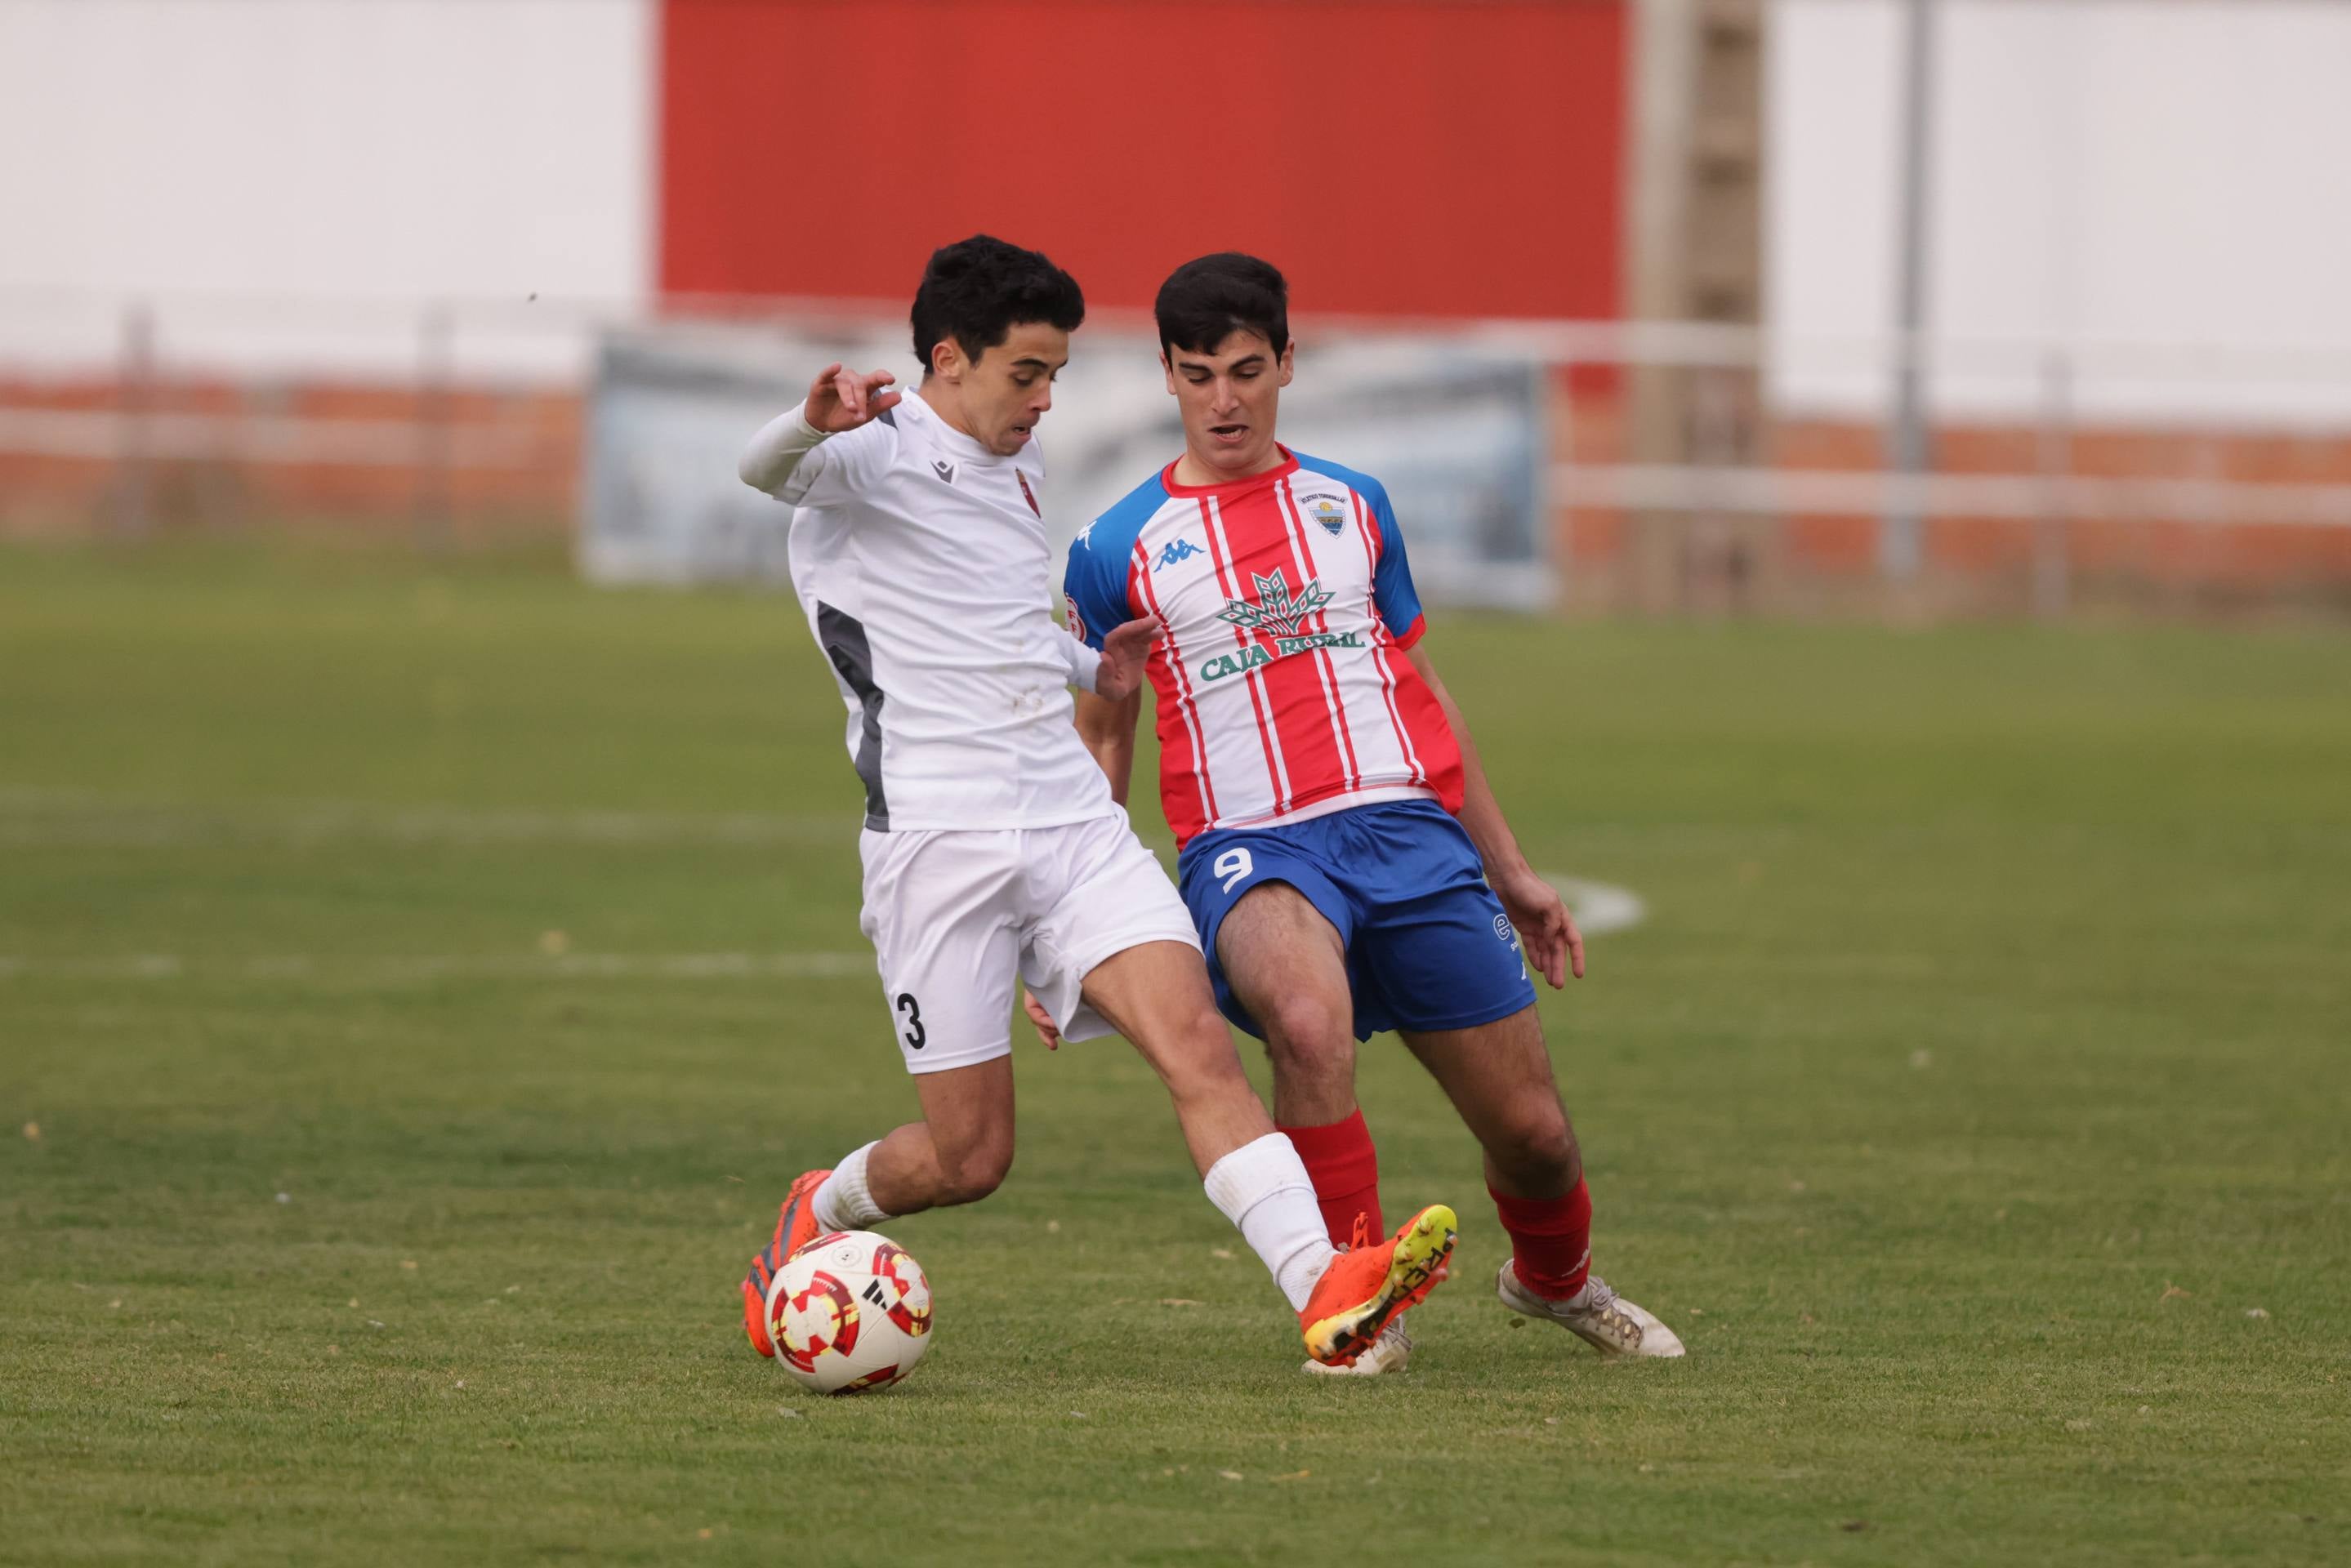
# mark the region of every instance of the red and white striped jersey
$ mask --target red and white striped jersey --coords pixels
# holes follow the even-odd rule
[[[1165,629],[1147,665],[1155,693],[1163,807],[1180,845],[1206,829],[1261,826],[1383,801],[1433,798],[1458,814],[1463,794],[1460,753],[1436,698],[1403,653],[1425,630],[1400,532],[1384,489],[1368,475],[1284,449],[1281,465],[1245,480],[1206,487],[1176,483],[1171,463],[1092,523],[1071,546],[1064,582],[1071,631],[1098,649],[1104,632],[1134,617],[1155,618]]]

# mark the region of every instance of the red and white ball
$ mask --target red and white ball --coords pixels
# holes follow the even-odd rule
[[[911,1256],[886,1237],[865,1231],[840,1231],[817,1237],[789,1258],[769,1285],[766,1309],[778,1364],[808,1389],[829,1395],[856,1394],[904,1380],[926,1350],[932,1325],[931,1293],[923,1271]]]

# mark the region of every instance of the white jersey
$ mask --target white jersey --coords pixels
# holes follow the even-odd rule
[[[797,509],[788,539],[792,582],[847,707],[846,745],[865,789],[870,830],[1000,829],[1050,826],[1123,815],[1074,727],[1070,681],[1091,673],[1091,657],[1050,618],[1051,558],[1039,503],[1044,472],[1033,441],[1014,457],[999,456],[949,425],[915,392],[862,427],[822,439],[768,492]],[[743,471],[757,484],[760,445],[756,442]]]

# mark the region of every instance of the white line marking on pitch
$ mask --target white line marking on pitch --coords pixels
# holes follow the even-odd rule
[[[871,954],[835,952],[773,953],[718,952],[673,954],[580,953],[557,956],[504,955],[281,955],[206,958],[171,954],[140,954],[90,957],[0,955],[0,979],[28,975],[131,980],[157,980],[211,974],[258,979],[412,980],[445,978],[658,979],[750,978],[839,979],[876,973]]]
[[[371,955],[291,954],[207,957],[155,953],[94,956],[0,955],[0,980],[28,976],[153,981],[214,973],[252,979],[335,979],[395,981],[453,978],[594,979],[848,979],[873,974],[875,962],[867,952],[781,952]],[[1647,916],[1645,902],[1627,888],[1546,872],[1543,878],[1561,892],[1587,938],[1637,927]]]
[[[1630,889],[1609,884],[1545,871],[1538,874],[1560,893],[1573,915],[1579,930],[1587,938],[1632,929],[1643,923],[1648,914],[1645,901]]]
[[[819,841],[854,843],[858,820],[853,815],[732,813],[704,815],[611,810],[545,811],[423,806],[315,801],[224,807],[176,806],[64,792],[0,791],[0,844],[31,846],[71,844],[135,846],[219,838],[306,844],[341,839],[387,840],[397,843],[789,844]]]

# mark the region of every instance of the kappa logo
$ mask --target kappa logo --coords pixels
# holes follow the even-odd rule
[[[1154,571],[1176,565],[1206,553],[1188,540],[1178,538],[1166,545],[1160,554]]]
[[[943,460],[933,460],[932,466],[935,472],[943,481],[951,484],[954,481],[955,467],[952,463]]]
[[[1304,632],[1302,623],[1332,603],[1335,596],[1320,587],[1319,579],[1310,580],[1294,597],[1279,573],[1269,577],[1251,574],[1259,602],[1229,599],[1217,618],[1245,629],[1263,634],[1270,640],[1252,640],[1244,647],[1207,659],[1199,668],[1199,677],[1204,683],[1247,672],[1293,655],[1329,648],[1365,648],[1362,632]]]
[[[1337,536],[1343,531],[1347,516],[1346,511],[1334,498],[1318,497],[1311,502],[1308,512],[1330,535]]]

